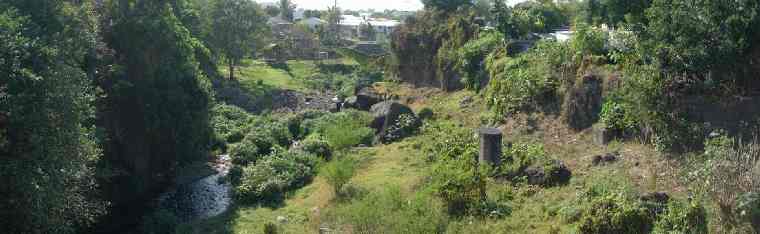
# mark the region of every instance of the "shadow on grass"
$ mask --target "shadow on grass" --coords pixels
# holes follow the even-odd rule
[[[237,205],[234,205],[225,212],[217,216],[211,218],[192,221],[192,222],[181,224],[176,228],[176,233],[199,234],[231,234],[235,233],[234,228],[235,222],[240,216],[236,209],[238,209]]]
[[[284,71],[291,77],[295,77],[295,76],[292,72],[292,70],[288,64],[286,63],[288,62],[278,62],[274,63],[271,63],[269,66],[275,69],[283,70]]]
[[[268,109],[271,109],[273,102],[273,95],[279,92],[280,90],[270,85],[265,84],[261,82],[252,82],[242,83],[238,80],[218,79],[214,79],[212,82],[217,99],[230,105],[234,105],[244,109],[249,112],[254,113],[260,113]]]

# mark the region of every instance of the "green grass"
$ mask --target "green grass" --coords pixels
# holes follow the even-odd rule
[[[319,71],[315,60],[288,60],[285,65],[275,66],[271,66],[264,62],[259,60],[246,59],[241,62],[240,66],[236,67],[235,77],[242,85],[246,89],[253,94],[260,94],[261,87],[256,83],[260,81],[264,86],[283,90],[292,90],[302,92],[307,92],[311,91],[307,87],[305,81],[309,79],[314,73]],[[334,60],[327,60],[323,63],[330,64],[342,64],[353,65],[357,63],[349,59],[338,59]],[[229,68],[224,64],[219,64],[219,72],[226,77],[229,73]]]

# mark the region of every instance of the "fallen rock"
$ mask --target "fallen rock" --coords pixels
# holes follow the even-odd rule
[[[614,153],[609,153],[602,155],[597,155],[592,158],[592,165],[597,166],[601,164],[607,163],[611,163],[617,161],[619,156],[619,152],[612,152]]]
[[[376,137],[375,141],[383,142],[387,141],[386,137],[390,134],[400,134],[407,130],[402,127],[396,126],[400,118],[403,115],[411,116],[412,119],[402,121],[410,121],[412,122],[405,125],[414,126],[418,126],[419,120],[414,113],[408,106],[392,101],[383,101],[372,106],[370,111],[374,118],[370,126],[376,130]]]
[[[276,219],[277,222],[282,223],[287,223],[288,221],[288,219],[286,217],[282,216],[277,216]]]
[[[565,165],[562,161],[558,160],[552,160],[551,162],[545,165],[541,166],[532,166],[525,169],[524,174],[527,178],[529,184],[536,185],[551,186],[560,184],[564,184],[568,183],[572,175],[572,173]]]

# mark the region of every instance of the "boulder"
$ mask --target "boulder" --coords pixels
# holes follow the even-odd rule
[[[370,112],[372,113],[373,119],[371,127],[375,129],[376,135],[376,141],[386,142],[383,138],[391,131],[398,127],[394,125],[398,122],[400,116],[406,114],[413,117],[415,122],[419,122],[419,120],[414,113],[409,107],[399,103],[391,101],[385,101],[376,104],[371,107]]]
[[[355,96],[352,96],[346,99],[344,104],[343,104],[345,108],[352,108],[366,111],[370,109],[374,105],[383,100],[382,96],[369,87],[365,87],[357,91]]]
[[[568,183],[572,175],[571,171],[567,168],[563,162],[559,160],[552,160],[552,161],[542,166],[533,166],[529,167],[524,170],[524,174],[527,178],[529,184],[536,185],[550,186],[555,185]]]
[[[608,153],[603,155],[599,155],[593,156],[592,161],[592,165],[596,166],[602,164],[607,163],[611,163],[617,161],[619,157],[619,152],[614,152],[612,153]]]

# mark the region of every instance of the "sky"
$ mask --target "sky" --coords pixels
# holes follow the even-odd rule
[[[338,6],[343,9],[357,10],[374,9],[378,11],[389,9],[412,11],[423,9],[423,5],[420,0],[337,0]],[[291,0],[296,4],[298,8],[309,9],[317,9],[322,10],[327,9],[328,6],[332,6],[335,0]],[[506,0],[511,5],[524,1],[525,0]],[[277,0],[254,0],[258,2],[274,2]]]

